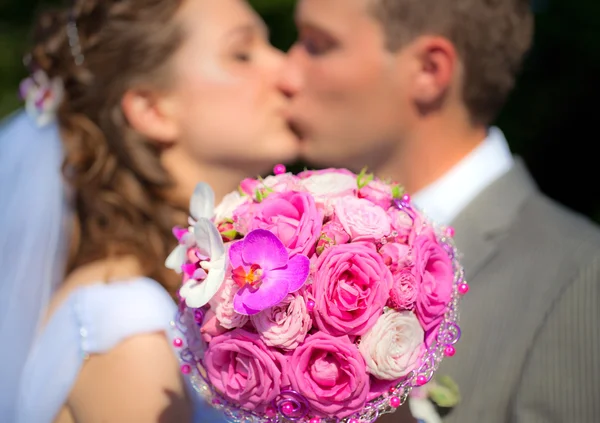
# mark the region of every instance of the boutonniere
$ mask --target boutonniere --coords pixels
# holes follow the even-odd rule
[[[424,387],[413,388],[409,398],[409,405],[412,415],[420,423],[442,423],[442,418],[448,414],[460,401],[460,394],[458,386],[449,376],[437,376]]]

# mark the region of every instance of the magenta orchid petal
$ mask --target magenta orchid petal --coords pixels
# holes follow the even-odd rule
[[[285,266],[288,261],[288,253],[282,242],[272,233],[263,229],[256,229],[247,234],[243,241],[244,245],[242,256],[244,262],[258,265],[265,270],[276,269]]]
[[[278,304],[280,302],[288,295],[289,284],[286,280],[271,276],[271,272],[267,272],[259,288],[257,290],[247,286],[241,289],[236,295],[240,297],[240,299],[246,308],[260,311]]]
[[[306,281],[308,277],[310,269],[310,262],[307,256],[301,255],[296,255],[290,259],[286,267],[270,271],[269,273],[270,277],[275,278],[280,281],[283,280],[288,280],[288,285],[289,293],[293,293],[302,287]]]
[[[248,315],[248,316],[256,314],[260,312],[260,310],[255,310],[248,307],[243,303],[243,301],[239,295],[235,295],[233,301],[233,307],[235,312],[244,315]]]
[[[229,260],[232,270],[237,268],[245,265],[244,261],[243,263],[242,253],[244,246],[244,241],[240,240],[235,242],[230,245],[228,255],[229,253]]]

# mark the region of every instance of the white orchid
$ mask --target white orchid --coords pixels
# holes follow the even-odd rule
[[[212,220],[214,213],[214,193],[208,184],[200,182],[197,186],[190,202],[190,226],[187,231],[182,229],[175,229],[175,234],[179,240],[179,244],[166,260],[165,266],[180,273],[184,271],[190,277],[184,284],[180,290],[180,296],[185,300],[187,307],[198,308],[204,306],[217,293],[225,278],[225,273],[227,264],[225,247],[221,235]],[[193,264],[187,264],[189,249],[196,247],[198,262]]]

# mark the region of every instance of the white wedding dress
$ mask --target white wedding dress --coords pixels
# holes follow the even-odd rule
[[[128,281],[99,284],[82,287],[74,291],[53,315],[36,340],[27,359],[21,380],[16,407],[16,423],[52,423],[63,406],[76,380],[82,365],[88,355],[105,353],[127,338],[135,335],[163,331],[171,339],[171,322],[175,316],[176,306],[164,289],[156,281],[146,278],[138,278]],[[225,421],[217,412],[197,399],[193,423]]]

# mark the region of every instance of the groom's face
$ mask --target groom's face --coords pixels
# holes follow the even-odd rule
[[[392,149],[393,140],[403,125],[403,110],[408,102],[404,93],[406,78],[402,70],[402,53],[393,53],[386,49],[384,31],[379,21],[373,17],[369,8],[373,0],[299,0],[296,17],[299,34],[299,39],[290,51],[287,64],[282,77],[282,84],[292,98],[288,113],[289,120],[301,137],[303,158],[315,165],[339,166],[358,170],[366,165],[373,166]]]

